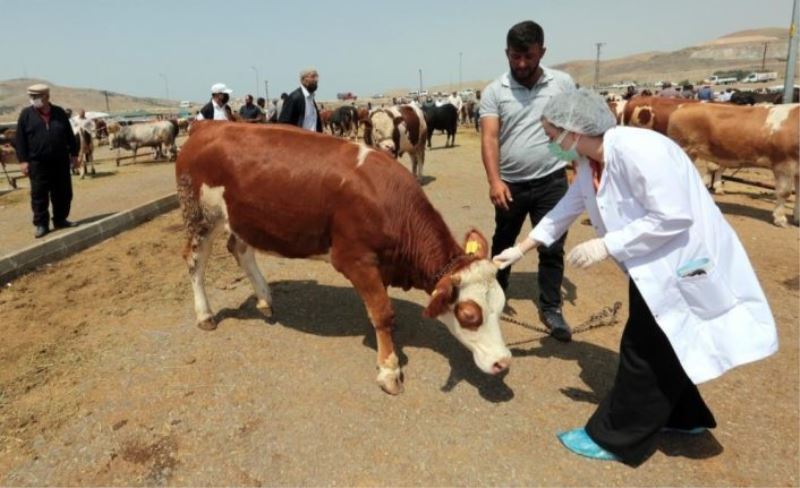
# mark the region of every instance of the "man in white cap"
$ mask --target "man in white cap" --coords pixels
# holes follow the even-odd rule
[[[291,93],[285,100],[278,118],[278,122],[294,125],[311,131],[322,132],[322,126],[317,105],[314,99],[314,93],[317,89],[319,76],[316,69],[310,68],[300,72],[301,87]]]
[[[49,206],[52,201],[53,213],[53,224],[56,229],[71,227],[77,225],[68,220],[72,197],[71,177],[70,169],[78,166],[77,156],[79,148],[68,117],[62,108],[49,103],[49,87],[44,84],[35,84],[27,88],[30,105],[21,111],[17,125],[16,151],[22,174],[30,176],[31,186],[31,202],[36,238],[40,238],[49,232]]]
[[[233,120],[231,111],[227,104],[230,98],[232,91],[223,83],[217,83],[211,86],[211,100],[204,106],[201,109],[197,116],[197,120]]]

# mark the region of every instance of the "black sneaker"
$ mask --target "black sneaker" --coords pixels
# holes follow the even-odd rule
[[[65,219],[65,220],[54,222],[54,228],[57,229],[69,228],[76,227],[78,224]]]
[[[49,231],[48,227],[44,225],[40,225],[35,227],[35,238],[40,238],[46,235]]]
[[[543,311],[541,315],[542,320],[547,328],[550,329],[550,335],[554,338],[565,343],[571,341],[572,333],[570,326],[566,323],[560,310],[551,310],[549,311]]]

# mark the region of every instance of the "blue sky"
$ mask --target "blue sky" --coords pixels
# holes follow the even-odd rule
[[[158,0],[0,0],[0,79],[35,77],[69,86],[107,89],[139,96],[165,97],[165,76],[171,99],[206,100],[210,85],[219,81],[227,83],[238,95],[255,92],[257,67],[259,95],[264,96],[264,78],[269,80],[270,97],[296,88],[299,69],[315,65],[321,74],[319,97],[325,100],[344,90],[364,96],[398,87],[417,87],[420,68],[425,86],[458,82],[460,52],[463,80],[492,79],[505,70],[504,46],[506,30],[517,21],[532,19],[544,26],[547,64],[595,57],[595,42],[605,42],[602,58],[615,58],[639,52],[675,50],[743,29],[789,26],[792,0],[618,1],[561,0],[535,1],[407,0],[403,2],[358,1],[328,1]]]

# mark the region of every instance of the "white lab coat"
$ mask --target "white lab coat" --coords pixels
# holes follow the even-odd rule
[[[742,244],[710,196],[692,162],[678,145],[655,131],[629,127],[617,127],[606,132],[603,143],[605,166],[597,193],[593,189],[591,168],[586,160],[578,162],[576,179],[560,202],[547,214],[530,234],[531,238],[548,245],[564,234],[572,222],[585,210],[612,256],[633,280],[657,322],[665,333],[689,378],[696,384],[715,378],[733,367],[767,357],[777,351],[778,341],[772,313]],[[706,275],[680,278],[677,269],[697,258],[711,258],[711,267]]]

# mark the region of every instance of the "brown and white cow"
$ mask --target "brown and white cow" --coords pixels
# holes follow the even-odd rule
[[[94,177],[96,173],[93,156],[94,146],[93,139],[91,133],[87,128],[81,126],[75,127],[74,134],[78,144],[79,149],[78,156],[78,161],[80,168],[80,178],[84,179],[88,171],[88,167],[91,163],[91,173]]]
[[[405,153],[408,153],[412,161],[412,172],[418,180],[422,180],[425,157],[425,143],[428,130],[423,112],[415,105],[410,104],[372,110],[364,129],[364,140],[367,145],[383,151],[397,159]]]
[[[201,121],[196,123],[193,132],[181,151],[176,164],[177,188],[188,236],[183,255],[189,268],[194,294],[197,325],[207,331],[217,327],[205,293],[203,279],[213,237],[224,228],[229,234],[228,247],[253,285],[259,310],[271,316],[273,302],[268,284],[257,267],[254,252],[258,250],[291,258],[327,257],[335,269],[349,279],[364,302],[377,336],[378,385],[394,395],[402,390],[401,370],[393,346],[394,313],[386,286],[423,289],[432,296],[423,315],[441,318],[455,337],[471,351],[478,368],[492,375],[507,370],[512,356],[504,343],[498,321],[506,299],[496,279],[496,266],[487,259],[488,242],[476,231],[469,232],[465,247],[458,245],[442,218],[411,175],[386,154],[353,142],[290,127]]]
[[[698,165],[701,170],[707,170],[706,180],[715,191],[720,192],[718,177],[722,168],[760,167],[772,169],[775,178],[776,207],[773,212],[773,222],[779,226],[786,226],[787,220],[784,211],[785,202],[794,188],[796,192],[800,191],[800,105],[794,104],[767,106],[742,106],[704,103],[683,106],[671,115],[667,135],[681,146]],[[795,224],[800,223],[800,206],[796,199],[792,218]]]
[[[701,103],[696,100],[678,98],[637,96],[632,98],[622,105],[623,118],[622,125],[646,128],[654,130],[662,134],[666,135],[670,117],[675,110],[682,106],[692,104]]]

